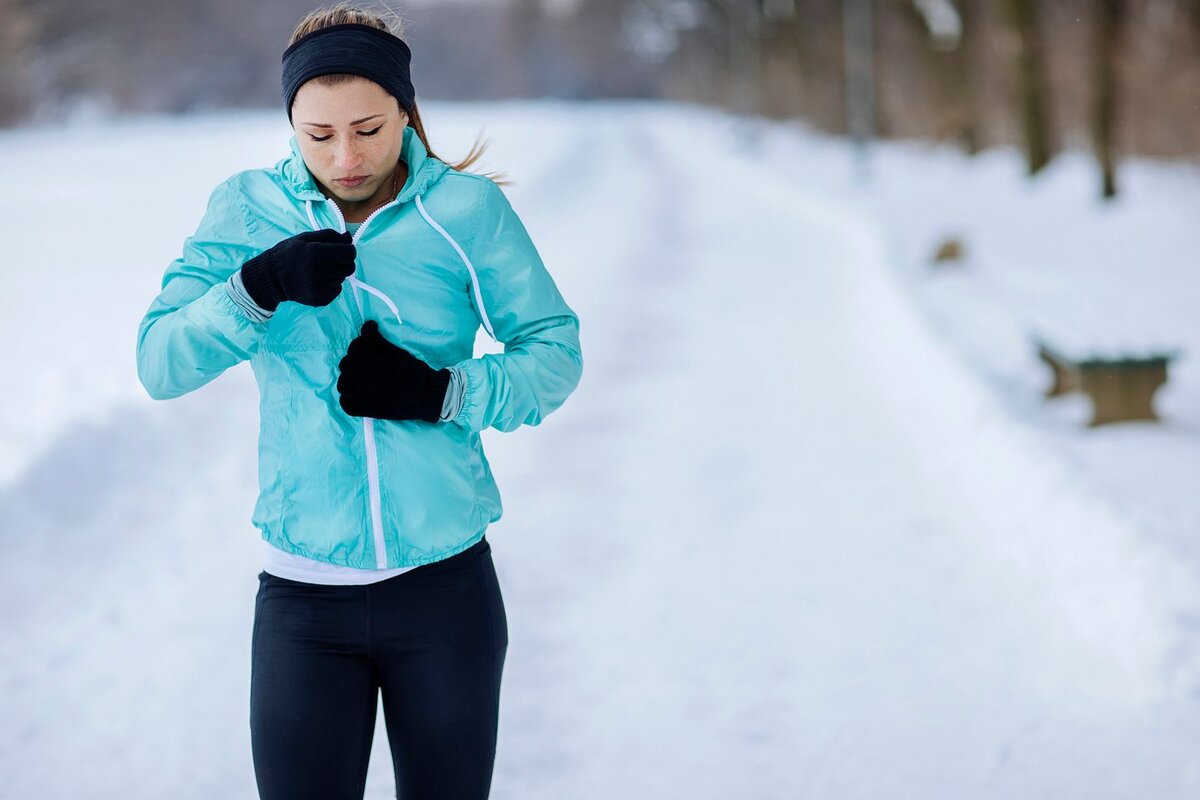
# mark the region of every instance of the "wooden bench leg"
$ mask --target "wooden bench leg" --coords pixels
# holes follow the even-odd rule
[[[1039,351],[1039,358],[1051,368],[1053,375],[1053,385],[1045,392],[1045,397],[1052,397],[1078,390],[1081,386],[1080,378],[1077,370],[1068,369],[1057,360],[1048,356],[1044,351]]]
[[[1091,397],[1093,404],[1093,417],[1090,423],[1092,427],[1108,423],[1127,420],[1158,420],[1153,408],[1153,398],[1155,391],[1168,380],[1165,364],[1142,367],[1102,368],[1089,368],[1081,372],[1081,388]]]

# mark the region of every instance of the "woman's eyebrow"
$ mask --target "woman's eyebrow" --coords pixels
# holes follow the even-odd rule
[[[351,122],[350,125],[356,125],[384,115],[382,114],[376,114],[371,116],[370,116]],[[302,122],[301,124],[319,128],[330,128],[334,127],[333,125],[309,122]]]

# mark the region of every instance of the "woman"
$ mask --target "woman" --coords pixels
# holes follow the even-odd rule
[[[577,317],[558,291],[522,224],[495,181],[464,171],[479,154],[452,168],[432,154],[423,130],[409,73],[410,52],[395,22],[343,4],[307,15],[283,55],[283,98],[294,132],[291,155],[269,168],[240,171],[215,188],[197,232],[186,240],[140,326],[137,351],[138,374],[151,397],[165,400],[197,389],[237,362],[249,360],[260,389],[259,496],[252,515],[268,552],[256,601],[252,647],[250,725],[257,783],[262,798],[362,798],[380,691],[400,798],[486,798],[495,756],[500,682],[508,640],[505,610],[484,530],[502,515],[500,498],[478,432],[537,424],[566,400],[582,376]],[[504,353],[471,357],[479,325],[504,346]]]

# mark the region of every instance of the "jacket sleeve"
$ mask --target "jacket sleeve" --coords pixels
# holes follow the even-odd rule
[[[136,360],[139,378],[152,399],[175,398],[208,383],[229,367],[252,356],[267,328],[232,299],[225,281],[259,250],[250,243],[249,215],[233,177],[214,189],[196,233],[185,240],[182,255],[171,263],[165,271],[160,292],[152,302],[138,329]]]
[[[504,343],[504,354],[488,354],[456,363],[465,378],[462,406],[454,422],[476,432],[488,427],[510,432],[523,424],[536,425],[562,404],[578,385],[582,372],[578,317],[562,298],[519,217],[498,185],[487,179],[467,253],[476,272],[482,301],[497,340]]]

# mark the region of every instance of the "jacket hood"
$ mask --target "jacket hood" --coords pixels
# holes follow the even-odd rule
[[[397,202],[406,202],[423,193],[450,168],[443,161],[429,155],[423,143],[413,127],[405,126],[400,158],[408,165],[409,174],[397,197]],[[285,187],[300,200],[326,200],[325,195],[321,192],[303,159],[296,133],[289,140],[291,155],[281,160],[276,166],[282,176]]]

